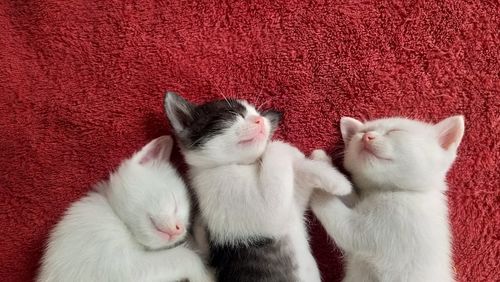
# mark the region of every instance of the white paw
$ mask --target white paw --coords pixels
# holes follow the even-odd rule
[[[324,188],[326,189],[325,190],[335,195],[341,196],[346,195],[352,192],[353,188],[351,182],[343,175],[339,172],[335,170],[335,173],[329,173],[327,179],[326,178],[327,183],[324,183],[328,186]]]
[[[342,196],[345,195],[352,193],[353,189],[351,182],[344,177],[339,179],[338,179],[336,187],[336,195]]]
[[[330,164],[332,163],[332,161],[331,159],[324,150],[320,149],[315,149],[311,154],[310,158],[314,160],[325,162],[326,162]]]

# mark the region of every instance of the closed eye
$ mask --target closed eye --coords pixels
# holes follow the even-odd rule
[[[388,134],[397,132],[401,132],[404,130],[398,129],[393,129],[389,130],[385,133]]]
[[[245,115],[242,113],[235,111],[231,111],[231,113],[237,116],[241,116],[244,120],[245,119]]]

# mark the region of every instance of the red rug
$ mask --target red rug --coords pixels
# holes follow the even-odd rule
[[[498,281],[500,264],[499,213],[500,103],[500,10],[498,1],[334,1],[208,1],[94,1],[84,0],[44,1],[5,1],[0,1],[0,188],[0,276],[2,281],[29,281],[34,277],[48,232],[71,202],[85,194],[93,183],[105,177],[121,160],[152,138],[170,132],[163,111],[163,95],[167,89],[176,90],[192,101],[200,102],[224,96],[244,98],[259,105],[279,108],[287,114],[277,136],[309,152],[316,147],[333,151],[340,143],[338,123],[342,115],[366,118],[399,115],[433,121],[462,112],[466,118],[466,133],[455,165],[449,176],[451,220],[453,227],[455,267],[459,281]],[[325,281],[339,281],[343,277],[340,253],[332,247],[322,229],[315,222],[313,244]]]

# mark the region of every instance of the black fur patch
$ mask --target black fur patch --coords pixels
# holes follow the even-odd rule
[[[174,93],[166,93],[172,97],[166,99],[166,108],[167,114],[172,124],[177,124],[174,128],[176,134],[179,140],[185,148],[191,150],[196,149],[204,145],[208,140],[221,133],[233,123],[238,116],[244,117],[246,113],[246,108],[238,100],[232,99],[216,100],[197,106],[190,103]],[[167,105],[171,103],[174,105]]]
[[[271,125],[271,130],[273,133],[276,129],[283,116],[284,115],[280,112],[275,110],[269,110],[262,112],[262,114],[261,115],[269,120]]]
[[[226,282],[232,281],[245,282],[293,282],[298,280],[294,273],[297,267],[296,262],[293,260],[288,241],[284,239],[278,240],[263,237],[261,238],[255,238],[250,241],[236,245],[225,245],[214,242],[210,242],[210,266],[216,269],[217,281]]]
[[[240,116],[244,117],[246,113],[246,109],[239,101],[231,99],[219,100],[210,102],[196,107],[193,114],[194,120],[189,126],[189,131],[183,143],[189,148],[193,149],[203,145],[208,140],[221,133],[225,129],[231,126],[237,117]]]

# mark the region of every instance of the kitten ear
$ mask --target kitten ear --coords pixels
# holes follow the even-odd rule
[[[347,143],[355,133],[361,129],[363,125],[363,123],[353,118],[349,117],[342,117],[340,120],[340,125],[341,133],[344,143]]]
[[[434,125],[434,127],[438,134],[439,143],[443,149],[448,150],[452,148],[456,149],[459,145],[462,139],[464,132],[464,116],[460,115],[449,117],[445,119]]]
[[[262,113],[262,116],[268,119],[271,125],[271,131],[274,131],[278,126],[283,116],[284,115],[280,112],[275,110],[267,110]]]
[[[154,160],[158,160],[169,161],[174,142],[171,136],[165,135],[155,139],[151,141],[146,145],[138,152],[135,154],[134,159],[140,164],[145,164]]]
[[[187,101],[177,94],[173,92],[167,92],[165,96],[165,100],[164,105],[166,113],[175,132],[179,133],[185,129],[193,120],[193,114],[195,106],[191,103]]]

